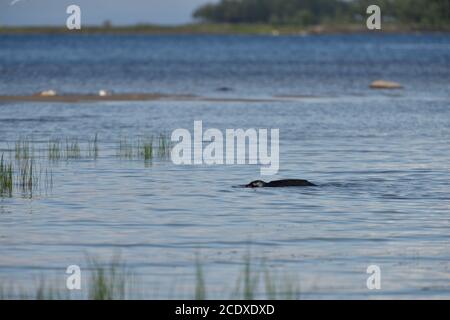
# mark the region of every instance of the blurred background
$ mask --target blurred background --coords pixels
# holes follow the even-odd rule
[[[359,23],[366,19],[366,8],[372,4],[379,5],[382,10],[383,22],[397,24],[406,24],[422,28],[443,29],[448,28],[450,21],[450,2],[446,0],[149,0],[131,0],[127,1],[113,0],[80,0],[76,1],[70,0],[0,0],[0,26],[41,26],[46,25],[59,26],[64,25],[67,17],[65,10],[72,3],[80,6],[82,10],[82,24],[87,25],[134,25],[138,24],[175,25],[194,23],[232,23],[306,26],[321,24],[340,24]]]

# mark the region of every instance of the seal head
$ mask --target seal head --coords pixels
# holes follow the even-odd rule
[[[244,186],[247,188],[255,188],[264,187],[267,183],[261,180],[256,180],[251,182],[248,184]]]

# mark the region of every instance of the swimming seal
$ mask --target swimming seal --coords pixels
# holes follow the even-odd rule
[[[246,185],[244,186],[247,188],[270,187],[289,187],[312,186],[316,186],[316,185],[306,180],[298,179],[286,179],[284,180],[280,180],[272,181],[267,183],[261,180],[257,180],[253,181]]]

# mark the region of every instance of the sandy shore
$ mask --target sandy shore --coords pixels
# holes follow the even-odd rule
[[[200,101],[223,102],[258,102],[281,101],[286,100],[287,97],[261,98],[220,97],[205,97],[188,94],[179,94],[181,95],[171,94],[145,93],[126,93],[122,94],[115,94],[104,96],[89,94],[68,94],[49,96],[36,94],[34,95],[0,95],[0,102],[56,102],[71,103],[116,101],[154,101],[158,100],[175,101]]]
[[[129,93],[125,94],[118,94],[103,96],[88,94],[72,94],[56,95],[52,96],[35,94],[33,95],[0,95],[0,101],[35,102],[78,102],[109,101],[135,101],[158,100],[170,98],[171,99],[193,99],[194,95],[166,95],[154,93]]]

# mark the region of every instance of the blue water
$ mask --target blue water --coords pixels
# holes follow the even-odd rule
[[[228,298],[249,249],[255,262],[264,260],[275,273],[294,275],[298,280],[302,298],[450,298],[450,39],[448,35],[320,36],[290,37],[216,36],[55,36],[0,36],[0,94],[30,94],[52,88],[61,93],[95,93],[102,89],[124,92],[151,92],[169,94],[188,94],[219,99],[204,101],[167,99],[163,101],[75,103],[0,102],[0,148],[8,155],[18,137],[30,137],[43,147],[49,138],[76,137],[82,142],[98,134],[100,149],[99,159],[78,159],[50,164],[53,171],[53,189],[30,197],[17,194],[0,198],[0,281],[32,288],[39,276],[54,277],[64,285],[66,267],[73,263],[86,267],[86,253],[106,260],[118,251],[139,280],[145,298],[192,297],[197,253],[203,262],[209,297]],[[116,154],[118,142],[123,136],[133,137],[169,133],[178,128],[193,130],[194,120],[202,120],[204,128],[280,128],[280,170],[278,175],[263,179],[304,178],[318,184],[317,188],[264,189],[252,190],[232,187],[260,178],[260,167],[255,165],[199,166],[176,166],[169,160],[155,160],[150,166],[139,159],[119,159]],[[381,290],[368,290],[366,268],[373,263],[381,268]],[[369,83],[378,79],[397,81],[404,85],[405,89],[392,91],[368,89]],[[229,91],[217,91],[221,87],[229,87]]]

